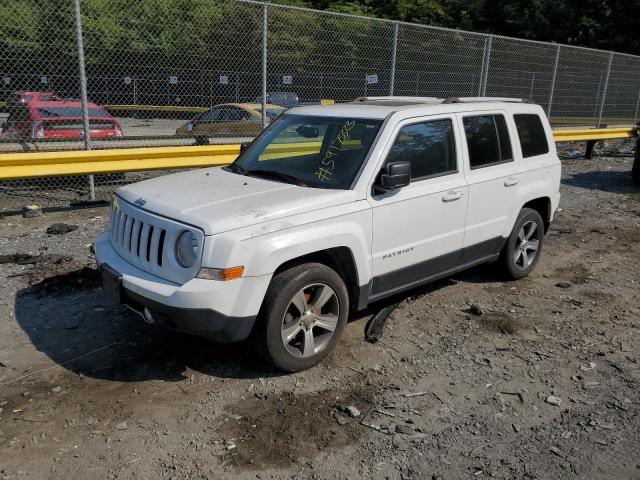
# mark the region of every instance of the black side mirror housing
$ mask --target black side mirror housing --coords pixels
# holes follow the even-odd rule
[[[319,136],[319,130],[317,127],[305,126],[304,125],[297,128],[296,127],[296,132],[301,136],[305,138],[318,138]]]
[[[409,185],[411,181],[411,163],[404,161],[394,161],[386,164],[383,171],[375,185],[376,191],[385,192],[392,191]]]

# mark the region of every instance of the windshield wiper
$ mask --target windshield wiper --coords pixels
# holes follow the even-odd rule
[[[279,180],[283,181],[287,183],[291,183],[300,186],[304,186],[304,184],[301,180],[296,177],[292,175],[277,171],[271,170],[255,169],[257,170],[251,170],[245,171],[247,175],[250,175],[258,177],[270,178],[275,180]]]
[[[234,173],[239,173],[237,174],[245,175],[247,174],[247,170],[245,168],[235,162],[223,168]]]

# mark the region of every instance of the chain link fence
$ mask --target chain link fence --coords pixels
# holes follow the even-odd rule
[[[4,0],[0,8],[0,153],[52,150],[119,148],[244,142],[258,134],[264,125],[291,106],[328,100],[345,103],[359,96],[399,95],[444,97],[461,96],[502,96],[528,98],[543,106],[554,126],[629,126],[637,120],[640,106],[640,57],[576,47],[532,41],[242,0],[47,0]],[[33,201],[42,205],[64,204],[76,200],[109,197],[115,185],[141,178],[141,174],[97,175],[92,184],[86,177],[0,182],[0,196],[5,211]],[[88,103],[82,101],[82,83],[87,91]],[[79,55],[84,54],[84,77]]]

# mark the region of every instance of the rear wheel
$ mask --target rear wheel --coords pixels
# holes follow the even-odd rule
[[[523,208],[520,213],[513,229],[504,247],[499,261],[508,277],[512,279],[520,279],[528,275],[534,268],[539,258],[542,251],[544,236],[544,223],[541,216],[537,211],[527,208]]]
[[[341,277],[333,269],[318,263],[308,263],[294,267],[276,275],[269,286],[253,336],[254,342],[261,355],[279,369],[290,372],[300,371],[317,365],[333,350],[346,323],[349,309],[348,292]]]

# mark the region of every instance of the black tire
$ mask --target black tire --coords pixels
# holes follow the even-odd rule
[[[544,238],[544,223],[540,214],[535,210],[523,207],[516,221],[513,229],[507,241],[504,246],[500,256],[499,263],[505,274],[510,279],[516,280],[526,277],[531,272],[537,263],[542,253]],[[521,243],[519,235],[525,225],[530,225],[530,222],[534,222],[537,227],[538,236],[537,238],[538,242],[534,257],[529,265],[524,265],[528,257],[519,256],[518,261],[523,263],[516,263],[516,249],[519,249]]]
[[[339,274],[332,269],[320,263],[307,263],[296,266],[277,274],[272,280],[265,296],[256,325],[252,333],[252,340],[259,354],[276,368],[288,372],[296,372],[310,368],[318,364],[329,355],[337,343],[347,321],[349,309],[349,300],[347,288]],[[317,284],[322,284],[331,288],[335,296],[330,299],[334,309],[337,303],[337,324],[333,333],[326,340],[321,350],[310,356],[295,356],[290,352],[292,346],[285,347],[281,331],[285,323],[285,315],[291,316],[291,306],[293,297],[305,287]],[[299,332],[303,337],[300,343],[306,341],[304,328]],[[308,327],[315,331],[314,327]]]

